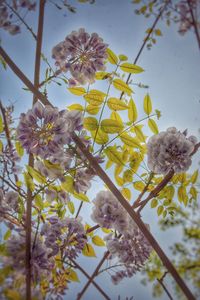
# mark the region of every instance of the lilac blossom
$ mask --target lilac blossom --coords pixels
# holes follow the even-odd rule
[[[160,132],[159,134],[155,135],[149,139],[147,146],[148,165],[151,171],[156,173],[165,174],[172,170],[176,173],[184,172],[188,170],[192,162],[191,157],[191,153],[194,151],[197,141],[196,137],[192,136],[187,138],[185,133],[182,133],[174,127],[170,127],[164,132]]]
[[[76,172],[74,180],[74,188],[77,193],[85,193],[90,189],[91,185],[91,180],[94,178],[95,174],[92,169],[84,168],[79,168],[81,169],[77,169]]]
[[[114,260],[112,259],[117,259],[118,263],[121,264],[122,271],[117,271],[111,278],[114,284],[118,284],[123,278],[127,277],[131,277],[138,271],[142,268],[149,257],[152,250],[151,246],[137,226],[132,226],[131,230],[128,230],[125,234],[120,237],[115,237],[111,234],[106,237],[106,245],[110,253],[109,259]]]
[[[6,0],[8,1],[0,1],[0,28],[2,28],[7,31],[12,35],[16,35],[16,34],[20,33],[20,26],[17,24],[19,20],[18,20],[12,16],[14,16],[12,9],[19,13],[19,10],[28,11],[26,10],[30,11],[35,10],[36,6],[36,1],[24,0],[18,0],[12,1]]]
[[[81,223],[80,219],[68,218],[61,220],[56,217],[49,218],[49,223],[45,223],[41,229],[41,233],[44,237],[45,241],[45,245],[52,250],[50,255],[53,256],[57,254],[60,250],[64,256],[71,258],[76,258],[82,250],[87,241],[86,233],[82,224]]]
[[[77,31],[72,31],[71,34],[66,37],[64,41],[61,42],[54,47],[52,51],[52,57],[56,60],[56,64],[61,70],[65,72],[69,71],[73,77],[69,81],[70,86],[76,85],[76,83],[83,84],[88,83],[86,82],[93,83],[96,71],[103,70],[105,69],[104,63],[107,56],[106,52],[107,46],[99,36],[97,33],[88,34],[83,27]]]
[[[40,237],[39,238],[38,234],[36,240],[34,234],[32,234],[32,248],[31,259],[32,275],[33,281],[37,282],[43,277],[48,277],[50,273],[54,266],[53,259],[50,259],[49,256],[50,249],[47,248]],[[17,235],[13,233],[8,240],[6,245],[8,256],[4,260],[4,265],[6,266],[8,265],[23,275],[25,272],[25,259],[24,261],[25,253],[25,244],[26,246],[25,237],[25,233],[21,231]]]
[[[46,159],[55,155],[62,157],[63,155],[63,146],[67,144],[71,141],[71,137],[72,133],[76,130],[81,130],[82,126],[82,113],[78,111],[71,111],[63,110],[59,112],[57,108],[53,108],[50,106],[43,106],[40,102],[36,102],[32,109],[28,110],[27,114],[22,113],[21,115],[19,124],[17,128],[17,135],[19,140],[28,153],[32,153]]]
[[[93,202],[94,204],[93,211],[91,215],[92,220],[101,226],[107,228],[112,228],[120,232],[125,232],[128,226],[128,217],[127,213],[113,194],[109,191],[100,191],[96,196],[96,197]]]
[[[12,214],[18,212],[19,208],[19,195],[18,193],[13,191],[9,191],[4,193],[2,189],[0,189],[0,219],[3,220],[4,213],[5,214],[7,213]]]
[[[20,158],[16,150],[13,146],[12,144],[11,146],[5,145],[7,146],[3,146],[2,150],[0,153],[1,173],[5,172],[5,171],[10,174],[17,174],[21,171],[21,167],[17,164],[20,160]]]

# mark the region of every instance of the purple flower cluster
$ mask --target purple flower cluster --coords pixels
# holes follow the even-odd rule
[[[93,211],[91,215],[92,220],[97,223],[101,226],[107,228],[112,228],[120,232],[121,233],[127,230],[128,226],[128,221],[127,217],[128,217],[127,213],[113,194],[109,191],[100,191],[96,196],[96,197],[93,202],[94,204]]]
[[[148,165],[151,171],[156,173],[165,174],[172,170],[176,173],[184,172],[188,170],[192,162],[191,159],[191,154],[194,150],[197,141],[196,137],[192,136],[187,138],[185,133],[182,133],[174,127],[170,127],[164,132],[160,132],[159,134],[155,135],[149,139],[147,146]]]
[[[179,25],[179,30],[178,30],[181,35],[184,35],[187,31],[191,29],[193,25],[193,21],[191,15],[190,9],[188,5],[188,1],[182,0],[176,6],[180,16]],[[193,11],[193,14],[196,19],[195,19],[198,30],[200,30],[200,23],[197,18],[198,18],[200,10],[200,1],[198,0],[190,0],[190,5]]]
[[[38,236],[35,241],[33,234],[32,236],[32,252],[31,256],[32,276],[34,281],[37,282],[43,277],[48,277],[49,273],[53,268],[54,264],[53,260],[49,258],[50,248],[49,250]],[[25,260],[24,262],[25,254],[25,244],[26,246],[25,237],[25,233],[21,231],[18,235],[12,234],[8,240],[6,245],[7,249],[8,256],[4,260],[4,265],[8,265],[17,270],[20,274],[25,274]]]
[[[82,129],[82,113],[78,111],[70,111],[64,110],[59,112],[57,108],[53,108],[50,106],[44,106],[38,101],[26,114],[22,112],[19,124],[17,128],[17,136],[22,145],[27,151],[28,153],[32,153],[46,159],[50,157],[61,157],[65,156],[63,150],[63,146],[67,144],[71,141],[71,136],[74,131]]]
[[[4,215],[7,213],[12,214],[18,212],[19,207],[19,203],[18,199],[19,197],[18,193],[13,191],[9,191],[5,193],[4,193],[2,189],[0,189],[0,221],[4,219]]]
[[[50,189],[46,189],[45,192],[46,196],[46,200],[50,202],[54,201],[55,200],[59,199],[61,203],[65,204],[70,201],[70,199],[69,194],[68,194],[64,191],[62,190],[58,192],[54,190]]]
[[[36,1],[25,0],[5,1],[1,0],[0,3],[0,28],[2,28],[7,31],[12,35],[14,35],[20,33],[20,26],[16,23],[20,21],[18,20],[16,20],[16,18],[12,10],[12,9],[19,13],[22,9],[25,10],[25,9],[29,11],[34,10],[35,10],[36,6]]]
[[[85,168],[81,168],[76,170],[76,174],[74,180],[74,188],[77,193],[85,193],[90,189],[91,185],[91,180],[94,178],[95,174],[92,169]]]
[[[84,228],[79,219],[69,218],[62,220],[56,217],[49,218],[49,223],[44,224],[41,230],[41,235],[43,235],[45,239],[45,243],[46,247],[50,248],[52,251],[50,255],[53,256],[57,254],[60,250],[64,256],[75,259],[82,250],[87,241],[86,234]]]
[[[18,156],[17,152],[13,146],[11,144],[11,147],[7,145],[5,147],[3,146],[2,150],[0,153],[0,161],[1,167],[0,169],[2,173],[16,174],[20,172],[21,168],[17,163],[20,161],[20,157]]]
[[[61,70],[65,72],[69,71],[73,77],[69,80],[71,85],[84,84],[88,82],[93,83],[96,71],[105,69],[104,63],[107,56],[106,51],[108,44],[103,43],[103,39],[99,37],[97,33],[88,34],[82,27],[79,31],[72,31],[71,34],[66,37],[64,41],[61,42],[54,47],[52,51],[52,57],[56,60],[56,64]]]
[[[115,237],[111,234],[106,238],[106,244],[108,249],[110,253],[110,259],[113,259],[117,258],[118,262],[122,264],[122,270],[115,273],[115,275],[111,276],[112,280],[114,284],[118,284],[122,279],[127,277],[131,277],[138,271],[143,267],[146,261],[149,257],[152,250],[152,248],[138,227],[134,226],[134,225],[130,219],[130,225],[133,225],[126,233],[119,238]]]

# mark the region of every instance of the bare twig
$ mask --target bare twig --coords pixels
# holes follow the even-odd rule
[[[162,287],[166,293],[169,299],[172,300],[173,300],[173,298],[167,288],[163,281],[164,281],[165,276],[168,274],[167,270],[159,280],[157,277],[157,280]]]
[[[198,30],[197,23],[195,19],[191,3],[191,0],[187,0],[188,5],[190,12],[192,20],[192,24],[194,28],[194,30],[196,37],[199,48],[200,51],[200,35]]]

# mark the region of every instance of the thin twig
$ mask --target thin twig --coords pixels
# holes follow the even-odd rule
[[[167,288],[163,281],[164,281],[165,276],[168,274],[167,270],[159,280],[157,277],[157,280],[162,287],[166,293],[169,299],[172,300],[173,300],[173,298]]]
[[[187,2],[190,12],[192,20],[192,24],[194,28],[194,30],[196,37],[199,48],[200,51],[200,35],[198,30],[197,23],[195,19],[191,3],[191,0],[187,0]]]

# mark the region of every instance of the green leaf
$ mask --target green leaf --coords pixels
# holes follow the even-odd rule
[[[6,70],[7,66],[5,61],[1,55],[0,58],[0,62],[4,69]]]
[[[192,175],[190,179],[191,183],[195,184],[198,178],[198,170],[196,170]]]
[[[197,194],[198,194],[197,190],[193,185],[190,189],[189,193],[190,193],[193,199],[197,200]]]
[[[90,131],[95,130],[98,128],[98,122],[96,118],[92,117],[86,117],[83,122],[84,128],[85,128]]]
[[[184,186],[180,186],[178,189],[178,199],[181,204],[183,201],[184,205],[187,201],[187,197],[188,199],[187,194],[186,187]]]
[[[117,56],[111,49],[107,48],[106,52],[107,52],[108,57],[107,57],[109,62],[112,64],[117,65],[118,61],[118,57]]]
[[[147,115],[151,115],[150,114],[152,111],[152,104],[151,99],[149,95],[150,94],[147,94],[144,99],[144,103],[143,104],[144,110]]]
[[[124,110],[128,109],[128,108],[127,104],[122,101],[122,100],[115,98],[109,98],[107,103],[108,107],[112,110]]]
[[[35,186],[33,182],[32,178],[29,173],[24,172],[23,174],[25,183],[28,188],[33,192],[35,188]]]
[[[101,121],[101,127],[102,131],[106,132],[107,133],[113,134],[114,133],[118,133],[123,129],[123,125],[119,122],[116,120],[109,119],[105,119]]]
[[[31,167],[32,166],[27,165],[26,167],[28,172],[33,178],[34,179],[39,183],[41,184],[45,184],[46,183],[46,179],[45,176],[44,176],[38,171]]]
[[[158,127],[156,123],[153,119],[149,119],[148,121],[148,125],[151,130],[154,134],[158,134],[159,132]]]
[[[151,204],[151,208],[155,208],[158,204],[158,200],[154,198],[153,200],[152,198]]]
[[[73,195],[75,198],[84,202],[90,202],[90,201],[87,195],[82,193],[78,193],[74,192]]]
[[[86,94],[86,92],[85,88],[81,87],[72,87],[67,89],[73,94],[78,96],[82,96],[82,95]]]
[[[42,210],[44,207],[44,203],[41,196],[38,194],[37,194],[34,199],[36,201],[34,201],[36,206],[40,209]]]
[[[96,133],[96,131],[92,131],[91,134],[94,140],[94,138],[95,138],[95,142],[98,144],[102,145],[107,143],[109,141],[109,137],[107,133],[103,132],[99,127],[97,134]],[[96,139],[95,137],[96,136]]]
[[[115,163],[120,165],[123,164],[122,155],[120,152],[118,152],[115,146],[111,146],[107,147],[104,151],[104,152],[107,156],[109,160]]]
[[[97,235],[93,236],[92,239],[93,244],[97,245],[95,246],[101,246],[99,247],[105,246],[105,243],[102,238]]]
[[[73,182],[74,182],[73,178],[70,176],[65,176],[65,178],[64,182],[61,183],[61,187],[66,191],[72,193],[74,192]]]
[[[124,61],[128,60],[128,57],[125,55],[121,54],[117,57],[119,57],[120,61]]]
[[[120,65],[121,70],[128,73],[134,73],[134,74],[143,72],[145,70],[140,67],[134,64],[128,63],[124,63]]]
[[[20,157],[22,157],[24,153],[24,150],[20,142],[18,141],[16,141],[15,146],[17,153]]]
[[[157,212],[158,217],[159,216],[163,213],[164,209],[164,208],[161,204],[159,207],[158,205]]]
[[[130,201],[131,199],[131,193],[130,189],[126,188],[123,188],[121,191],[122,195],[128,200]]]
[[[11,230],[9,228],[4,235],[4,240],[8,240],[11,235]]]
[[[0,139],[0,153],[2,153],[3,149],[3,143]]]
[[[68,201],[67,204],[67,206],[71,214],[74,214],[75,210],[75,209],[74,205],[72,201]]]
[[[129,102],[128,116],[129,120],[133,123],[137,120],[138,115],[137,110],[135,103],[132,98],[131,98]]]
[[[118,79],[114,79],[113,82],[113,86],[118,90],[122,91],[130,96],[133,92],[133,90],[129,87],[130,86],[123,81],[124,80]]]
[[[86,243],[84,246],[83,250],[82,251],[83,255],[89,257],[96,257],[96,256],[93,246],[90,244]]]

